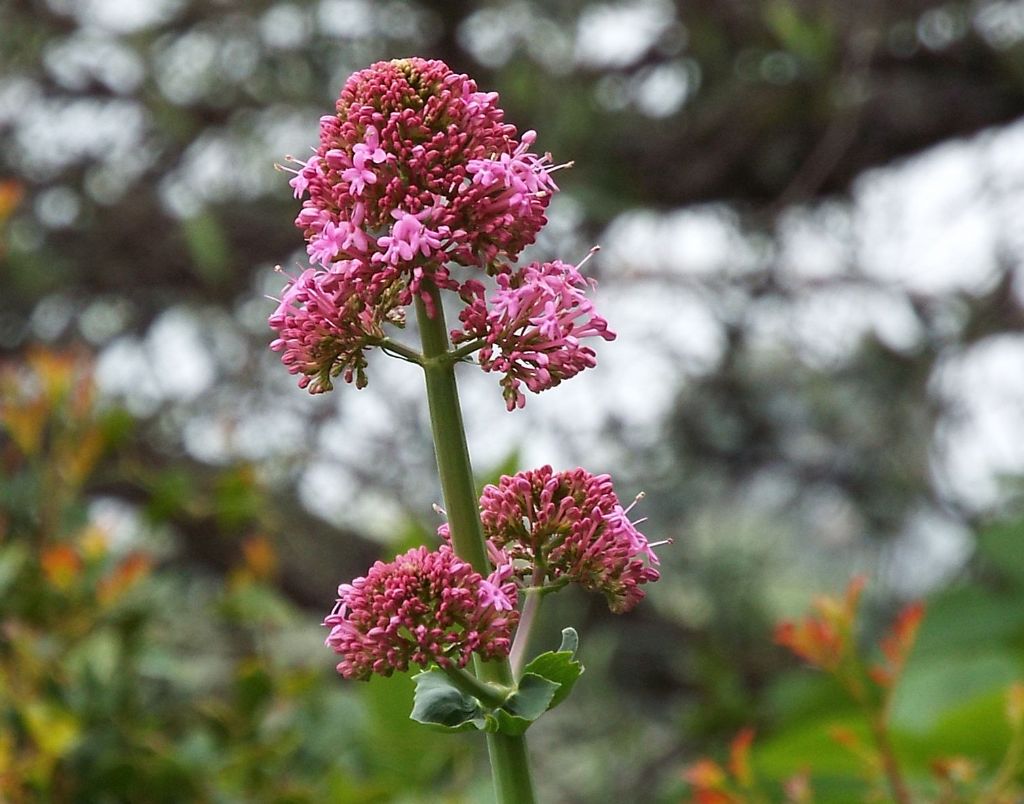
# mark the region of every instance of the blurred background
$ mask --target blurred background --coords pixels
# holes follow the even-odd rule
[[[843,801],[857,763],[824,736],[831,723],[854,717],[833,688],[772,644],[772,624],[804,609],[815,592],[839,591],[854,571],[868,574],[868,635],[908,599],[927,595],[931,610],[893,711],[893,728],[912,773],[926,775],[929,757],[965,753],[992,767],[1007,740],[999,713],[1004,686],[1024,673],[1024,370],[1024,4],[1021,0],[498,2],[370,0],[6,0],[0,4],[0,603],[0,800],[21,801],[487,802],[489,782],[479,740],[439,736],[408,723],[408,679],[356,684],[337,679],[319,625],[340,583],[363,573],[371,561],[433,538],[438,491],[419,375],[403,362],[371,357],[369,388],[308,397],[268,350],[267,319],[283,281],[272,269],[305,259],[286,176],[272,169],[286,154],[305,155],[347,75],[377,60],[413,55],[442,59],[500,95],[508,118],[560,161],[573,160],[532,257],[579,261],[596,242],[597,306],[620,338],[598,347],[599,367],[507,414],[494,378],[467,370],[461,379],[471,449],[480,480],[545,463],[612,473],[624,500],[643,489],[647,535],[675,543],[661,549],[663,577],[636,613],[613,619],[599,601],[567,593],[546,609],[541,641],[574,624],[588,673],[571,702],[530,730],[541,788],[549,802],[679,802],[688,761],[718,752],[743,725],[759,729],[753,761],[768,779],[782,779],[811,762],[821,800]]]

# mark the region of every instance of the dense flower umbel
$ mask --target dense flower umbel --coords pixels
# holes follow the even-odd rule
[[[376,562],[365,576],[340,586],[336,608],[323,623],[332,629],[325,643],[343,657],[337,671],[347,678],[366,680],[374,673],[386,676],[407,670],[411,664],[465,667],[474,653],[486,660],[504,658],[509,654],[512,631],[519,617],[515,607],[515,585],[508,582],[508,570],[499,570],[486,579],[445,545],[433,551],[425,547],[413,548],[390,563]]]
[[[621,507],[608,475],[593,475],[581,469],[555,473],[549,465],[539,469],[501,478],[498,484],[485,487],[480,502],[483,525],[494,559],[509,562],[529,575],[538,567],[549,583],[574,582],[604,594],[612,611],[618,613],[629,611],[646,595],[640,585],[658,580],[657,558],[647,540],[628,519],[628,510]]]
[[[515,273],[497,275],[498,290],[486,302],[484,285],[474,280],[464,283],[462,294],[467,306],[459,316],[464,328],[451,333],[455,344],[479,339],[485,344],[479,354],[480,365],[486,371],[496,371],[504,374],[501,384],[508,409],[521,408],[526,403],[521,385],[535,393],[548,389],[596,364],[596,356],[592,348],[579,344],[582,337],[595,336],[611,341],[615,338],[604,319],[595,313],[592,302],[584,296],[586,289],[594,283],[584,278],[575,266],[556,261],[542,264],[534,263]]]
[[[364,319],[383,322],[395,307],[407,305],[419,293],[430,306],[430,297],[419,289],[425,277],[443,289],[459,291],[463,283],[449,272],[452,265],[471,266],[493,274],[503,273],[546,222],[545,209],[555,190],[550,157],[529,152],[536,135],[530,130],[517,139],[515,127],[505,123],[497,94],[480,92],[470,78],[452,72],[443,62],[414,58],[374,64],[348,78],[332,115],[321,118],[319,145],[290,181],[296,197],[305,199],[295,224],[305,233],[311,263],[341,277],[347,292],[345,304],[332,311],[326,303],[318,303],[313,325],[301,314],[306,299],[296,292],[271,322],[284,341],[301,340],[303,348],[283,349],[292,371],[319,378],[301,383],[314,392],[331,387],[323,378],[342,374],[351,379],[350,366],[336,364],[335,355],[347,356],[351,349],[339,348],[337,331],[361,330]],[[346,320],[352,314],[361,319],[357,326]],[[322,331],[327,344],[314,343]],[[351,344],[353,337],[340,337],[343,344]]]
[[[615,338],[585,295],[589,284],[576,267],[556,261],[513,270],[513,262],[546,222],[545,210],[556,187],[550,156],[530,152],[537,135],[529,130],[519,138],[497,104],[497,93],[481,93],[469,77],[456,74],[441,62],[413,58],[379,63],[353,75],[344,86],[334,114],[321,118],[319,145],[289,180],[296,197],[305,199],[295,224],[304,232],[312,268],[290,282],[270,324],[280,334],[272,345],[292,373],[300,374],[300,385],[315,393],[331,389],[336,377],[365,386],[366,349],[384,341],[383,323],[403,324],[403,308],[419,296],[432,316],[433,296],[421,285],[426,279],[442,290],[458,292],[467,306],[460,316],[463,328],[452,333],[453,340],[467,349],[480,348],[480,367],[504,374],[501,384],[509,410],[525,405],[524,388],[537,393],[596,364],[594,349],[579,343],[585,337]],[[488,297],[481,275],[494,276],[498,289]],[[460,265],[471,269],[468,276],[455,273]]]
[[[530,131],[517,140],[514,127],[503,122],[503,111],[497,107],[497,93],[480,93],[472,79],[454,73],[440,61],[410,59],[378,63],[353,75],[342,90],[335,115],[321,118],[320,145],[291,182],[297,196],[309,195],[296,222],[309,239],[311,255],[364,259],[386,272],[392,281],[415,281],[413,262],[446,285],[446,261],[497,269],[496,259],[513,259],[545,223],[544,211],[556,186],[550,177],[550,159],[527,152],[536,135]]]

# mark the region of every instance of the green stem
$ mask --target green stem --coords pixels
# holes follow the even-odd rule
[[[526,657],[529,643],[544,593],[543,584],[546,572],[539,565],[535,567],[531,585],[525,592],[525,600],[522,612],[510,652],[510,661],[515,679],[519,679],[526,661]]]
[[[410,362],[422,365],[424,357],[414,350],[398,341],[385,337],[380,340],[378,345],[387,352],[399,357]]]
[[[424,281],[422,287],[431,297],[433,312],[431,317],[422,298],[417,296],[415,304],[422,345],[424,371],[434,445],[453,547],[456,553],[484,576],[491,573],[479,514],[477,496],[464,429],[453,364],[449,357],[449,343],[439,291],[431,282]],[[488,733],[487,741],[498,804],[531,804],[535,801],[524,737]],[[509,661],[475,662],[478,679],[509,687],[513,686],[513,675]]]
[[[491,708],[501,707],[509,697],[510,692],[508,688],[499,687],[482,681],[468,671],[452,666],[440,668],[459,690],[478,699],[482,703]]]
[[[873,716],[869,714],[871,730],[882,761],[883,768],[893,799],[900,804],[911,804],[912,799],[902,775],[900,767],[888,735],[887,725],[882,715]]]
[[[458,362],[481,348],[487,342],[483,339],[475,339],[466,343],[450,352],[447,357],[452,362]]]
[[[534,804],[536,800],[531,779],[525,738],[521,736],[511,736],[503,734],[487,734],[487,740],[493,780],[498,804]]]

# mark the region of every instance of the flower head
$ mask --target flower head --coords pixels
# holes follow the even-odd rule
[[[346,678],[366,680],[374,673],[386,676],[407,670],[412,663],[425,668],[431,664],[464,667],[474,653],[486,660],[506,657],[510,651],[511,632],[519,617],[507,597],[507,581],[497,574],[486,579],[445,545],[432,552],[425,547],[414,548],[389,563],[377,561],[365,576],[340,586],[337,604],[323,624],[331,629],[325,643],[343,658],[336,668]]]
[[[453,342],[458,343],[479,339],[485,343],[479,354],[480,365],[486,371],[504,373],[501,384],[508,409],[521,408],[526,404],[522,386],[535,393],[548,389],[596,364],[595,351],[579,342],[585,337],[599,337],[609,341],[615,338],[605,319],[597,315],[585,292],[593,283],[586,280],[575,266],[557,261],[546,263],[534,263],[517,272],[497,275],[498,291],[486,301],[484,286],[477,282],[466,282],[462,294],[468,305],[459,316],[464,328],[452,332]]]
[[[295,223],[304,232],[311,261],[329,273],[339,261],[358,265],[358,269],[346,269],[360,289],[337,313],[361,322],[326,317],[322,307],[311,314],[317,324],[303,322],[305,351],[330,352],[336,349],[337,332],[362,327],[362,320],[385,321],[394,306],[406,306],[419,294],[431,310],[432,298],[421,286],[428,279],[443,290],[460,291],[465,282],[451,274],[454,265],[480,269],[489,274],[502,274],[525,246],[531,244],[546,221],[545,209],[557,187],[549,174],[557,168],[548,157],[530,152],[536,136],[532,130],[517,138],[515,128],[504,121],[497,94],[480,92],[471,78],[452,72],[443,62],[411,58],[375,64],[349,77],[337,102],[335,114],[320,118],[320,142],[306,162],[295,160],[290,183],[296,196],[305,200]],[[307,384],[311,390],[325,390],[330,384]],[[324,333],[325,344],[313,343],[318,332]],[[295,294],[296,305],[306,304]]]
[[[498,484],[485,487],[480,501],[482,521],[493,559],[496,555],[513,566],[542,567],[549,582],[574,582],[605,595],[611,610],[616,613],[628,612],[646,595],[640,585],[658,580],[657,559],[647,540],[629,520],[615,493],[609,476],[591,474],[582,469],[555,473],[549,465],[539,469],[501,478]]]
[[[292,181],[297,194],[308,193],[298,223],[309,239],[318,236],[324,224],[310,225],[312,221],[339,223],[353,220],[356,207],[363,205],[360,226],[370,247],[357,245],[338,251],[338,258],[369,257],[412,294],[418,284],[412,270],[414,261],[442,287],[454,287],[445,264],[451,262],[498,271],[497,260],[513,260],[546,222],[544,211],[556,186],[550,177],[551,160],[528,152],[536,136],[530,131],[519,140],[497,105],[497,93],[480,93],[471,78],[453,72],[442,62],[413,58],[378,63],[349,77],[341,93],[334,116],[322,118],[320,142],[312,159],[304,165]],[[436,235],[409,248],[395,249],[395,243],[409,243],[410,219]]]
[[[300,375],[299,385],[314,394],[331,390],[334,379],[339,376],[360,388],[365,386],[366,351],[383,336],[382,325],[385,321],[402,325],[402,312],[386,295],[360,284],[361,265],[357,260],[333,264],[328,273],[309,268],[297,277],[291,277],[283,290],[279,306],[269,320],[270,325],[279,335],[271,344],[271,349],[282,353],[282,361],[291,373]]]

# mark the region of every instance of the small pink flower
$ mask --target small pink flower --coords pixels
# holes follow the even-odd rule
[[[396,221],[391,230],[391,234],[378,238],[377,245],[386,250],[382,253],[375,254],[373,260],[394,265],[411,261],[419,254],[426,259],[442,248],[444,237],[447,233],[447,227],[441,227],[437,230],[428,229],[421,221],[431,213],[429,209],[414,216],[401,210],[391,212]]]
[[[493,573],[481,582],[478,593],[478,600],[482,606],[492,606],[499,611],[513,611],[516,607],[518,588],[513,578],[514,572],[512,563],[501,563]]]
[[[353,164],[356,168],[363,169],[367,161],[376,164],[380,164],[387,160],[387,155],[381,147],[378,132],[375,126],[368,124],[364,136],[364,142],[355,144],[353,152]]]
[[[389,563],[377,561],[365,576],[339,587],[336,609],[323,621],[331,630],[325,643],[343,658],[336,668],[346,678],[365,680],[375,673],[386,676],[409,669],[410,665],[465,667],[474,654],[485,660],[507,658],[518,613],[509,607],[499,581],[484,578],[445,545],[432,552],[425,547],[414,548]]]
[[[367,184],[375,184],[377,181],[377,175],[371,170],[367,168],[354,166],[343,171],[342,176],[344,181],[348,182],[351,194],[355,196],[359,196],[363,195]]]
[[[312,262],[327,267],[340,252],[344,241],[346,232],[342,226],[331,221],[327,221],[323,226],[319,234],[310,239],[307,245],[307,252]]]

